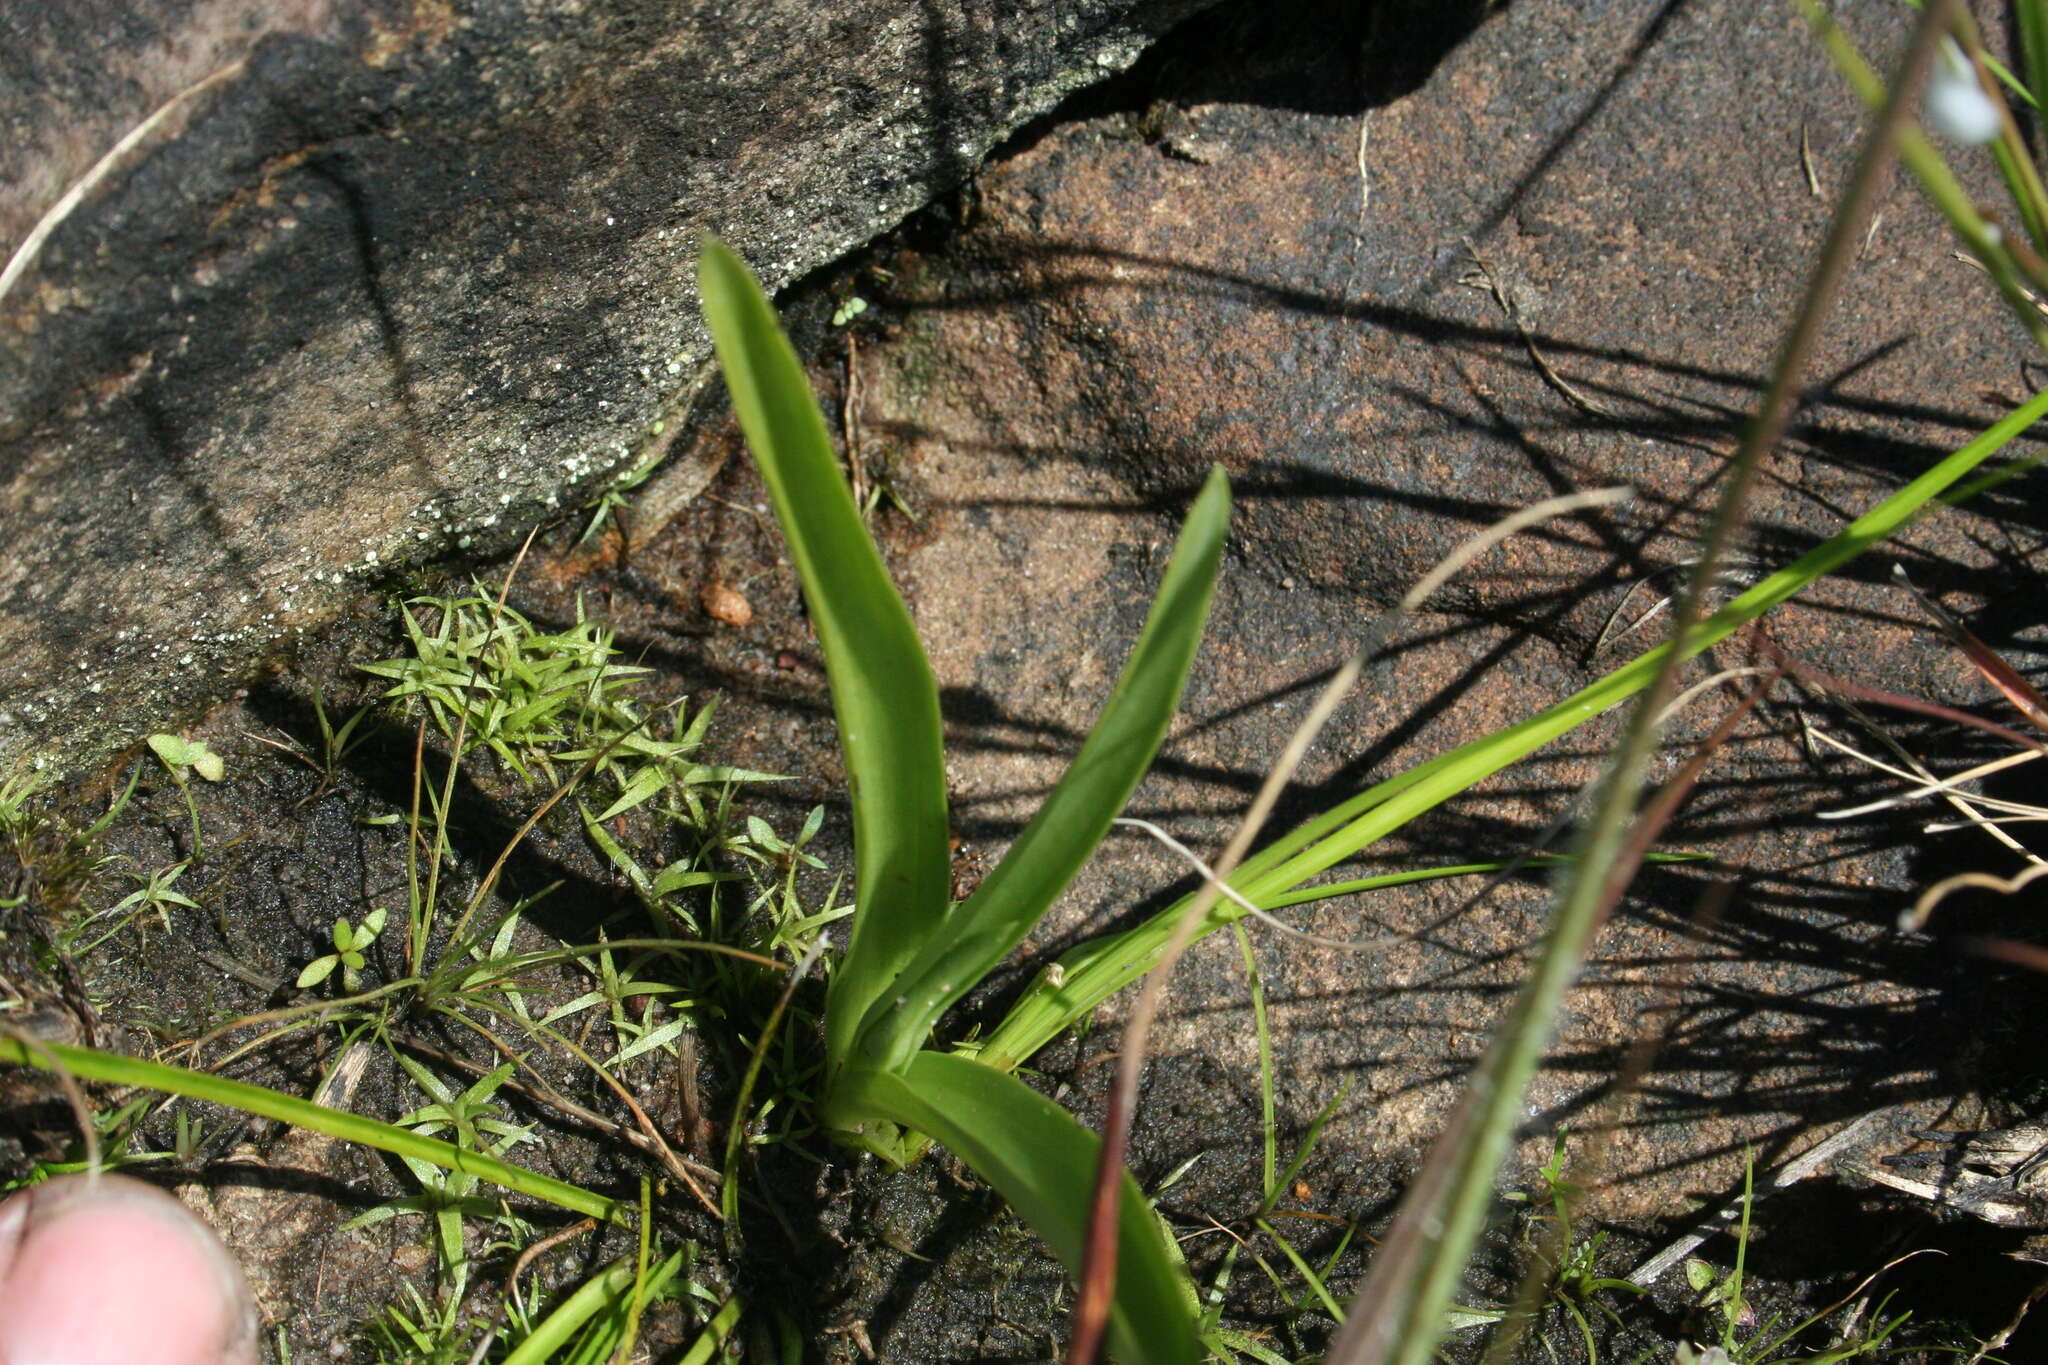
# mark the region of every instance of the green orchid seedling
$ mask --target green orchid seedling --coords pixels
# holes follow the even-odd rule
[[[1078,1272],[1099,1141],[1070,1115],[1007,1072],[926,1045],[943,1015],[1024,940],[1094,850],[1150,765],[1177,706],[1207,617],[1228,524],[1230,495],[1221,470],[1211,473],[1188,516],[1142,633],[1112,695],[1068,771],[998,865],[965,902],[950,900],[949,823],[937,690],[925,652],[840,471],[818,404],[759,284],[729,247],[707,239],[699,262],[702,302],[735,408],[786,536],[827,667],[853,809],[856,894],[850,941],[831,974],[824,1025],[828,1075],[821,1108],[825,1125],[840,1141],[901,1164],[931,1136],[955,1151],[1020,1211],[1072,1272]],[[1193,1290],[1177,1253],[1127,1176],[1110,1338],[1114,1354],[1131,1365],[1198,1362]]]
[[[386,908],[378,907],[370,911],[359,924],[352,926],[345,917],[336,920],[330,937],[335,951],[315,959],[303,969],[296,981],[298,989],[307,989],[327,979],[338,967],[341,971],[345,990],[352,993],[359,989],[359,975],[365,964],[365,951],[383,932],[389,913]]]
[[[197,860],[203,853],[201,824],[197,807],[186,776],[188,769],[210,783],[219,783],[225,779],[224,761],[203,741],[189,741],[170,733],[156,733],[148,737],[147,744],[165,766],[181,793],[191,822],[193,839],[192,858]]]
[[[175,777],[182,779],[183,771],[188,768],[207,781],[218,783],[224,779],[224,762],[205,742],[187,740],[169,733],[157,733],[148,737],[148,744]]]

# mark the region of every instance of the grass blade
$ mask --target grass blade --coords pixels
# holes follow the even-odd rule
[[[627,1254],[590,1279],[556,1307],[519,1345],[506,1355],[501,1365],[541,1365],[557,1359],[584,1326],[603,1311],[618,1319],[588,1338],[577,1354],[604,1361],[624,1331],[624,1319],[642,1272],[635,1254]],[[645,1296],[650,1298],[664,1290],[685,1263],[685,1254],[679,1251],[670,1255],[645,1278]]]
[[[611,1221],[621,1221],[628,1206],[595,1193],[478,1152],[350,1112],[326,1107],[271,1089],[179,1067],[55,1042],[31,1046],[14,1038],[0,1037],[0,1061],[65,1071],[83,1079],[183,1095],[324,1133],[338,1139],[425,1161],[439,1167],[478,1178],[576,1212]]]
[[[1599,782],[1598,795],[1554,904],[1542,949],[1478,1068],[1467,1079],[1460,1102],[1408,1191],[1340,1333],[1326,1354],[1332,1365],[1425,1365],[1434,1354],[1523,1113],[1526,1093],[1547,1051],[1565,1000],[1597,933],[1636,870],[1635,853],[1665,824],[1698,768],[1682,768],[1669,785],[1675,803],[1655,800],[1638,816],[1638,798],[1662,733],[1662,714],[1681,663],[1695,653],[1715,577],[1733,541],[1763,457],[1778,443],[1798,384],[1889,168],[1896,139],[1959,0],[1931,0],[1835,212],[1821,256],[1740,447],[1725,471],[1714,515],[1701,538],[1698,559],[1674,613],[1672,645],[1662,653]]]
[[[725,1348],[738,1324],[741,1313],[741,1301],[736,1294],[726,1300],[687,1351],[677,1360],[676,1365],[707,1365],[715,1359],[730,1358]]]
[[[1432,759],[1360,793],[1305,823],[1246,860],[1230,883],[1263,909],[1283,904],[1310,880],[1423,813],[1645,689],[1671,647],[1660,645],[1536,716]],[[1824,542],[1731,601],[1688,636],[1688,654],[1720,641],[1894,534],[1934,503],[1951,504],[2013,473],[2003,470],[1965,484],[1966,477],[2048,414],[2047,388]],[[1060,958],[1060,982],[1043,981],[1027,992],[975,1053],[985,1065],[1013,1069],[1111,995],[1148,973],[1187,903],[1183,899],[1132,930],[1086,943]],[[1244,911],[1223,899],[1210,911],[1203,934],[1241,918]]]
[[[857,912],[847,953],[832,974],[826,1018],[827,1048],[835,1072],[844,1063],[863,1019],[947,916],[950,873],[945,775],[936,685],[907,611],[862,523],[805,376],[761,288],[740,258],[716,238],[705,238],[698,274],[704,310],[740,423],[764,476],[796,568],[826,662],[853,811]]]
[[[958,1056],[922,1051],[902,1074],[864,1069],[848,1077],[862,1107],[938,1138],[987,1180],[1019,1211],[1072,1273],[1077,1274],[1100,1141],[1062,1109],[1015,1078]],[[1204,1355],[1194,1335],[1195,1293],[1165,1243],[1161,1227],[1133,1182],[1124,1178],[1117,1288],[1110,1324],[1111,1352],[1126,1365],[1195,1365]]]
[[[996,867],[911,964],[890,996],[873,1004],[857,1045],[863,1064],[898,1070],[918,1051],[941,1015],[1023,940],[1099,845],[1113,820],[1151,764],[1177,707],[1207,619],[1229,519],[1230,491],[1223,470],[1213,470],[1188,517],[1141,635],[1106,706],[1060,782]]]
[[[2048,0],[2017,0],[2014,11],[2020,50],[2020,66],[2029,93],[2037,99],[2048,90]]]
[[[1898,156],[1922,184],[1923,192],[1949,222],[1973,258],[1982,265],[2016,319],[2040,347],[2048,351],[2048,323],[2032,305],[2019,263],[2000,233],[1981,214],[1974,199],[1933,144],[1915,127],[1901,128],[1898,138]],[[1821,42],[1858,97],[1873,111],[1883,108],[1889,90],[1883,79],[1863,58],[1853,42],[1817,0],[1798,0],[1799,6]]]

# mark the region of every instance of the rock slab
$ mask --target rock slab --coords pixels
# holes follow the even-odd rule
[[[692,260],[700,231],[726,235],[776,288],[865,241],[966,176],[993,143],[1076,88],[1120,69],[1200,0],[1047,0],[999,7],[951,0],[862,0],[847,4],[512,0],[145,4],[68,0],[0,15],[0,236],[14,256],[0,291],[0,511],[11,531],[0,561],[0,770],[74,766],[225,693],[272,647],[329,619],[357,586],[425,555],[491,545],[644,456],[708,350],[694,304]]]
[[[1219,847],[1326,674],[1428,567],[1495,518],[1558,493],[1628,484],[1635,501],[1566,518],[1487,553],[1411,620],[1311,752],[1281,826],[1561,700],[1649,646],[1799,297],[1858,145],[1862,118],[1795,15],[1728,1],[1665,7],[1557,1],[1499,9],[1410,80],[1388,79],[1405,41],[1333,3],[1281,20],[1255,5],[1219,5],[978,176],[962,229],[891,253],[857,343],[814,371],[865,475],[897,484],[921,517],[901,568],[945,698],[956,829],[992,860],[1037,806],[1103,704],[1161,574],[1173,528],[1210,462],[1226,464],[1238,493],[1230,559],[1176,733],[1131,808],[1205,851]],[[1813,819],[1896,785],[1846,757],[1803,747],[1805,726],[1861,743],[1847,719],[1782,687],[1720,754],[1665,846],[1711,852],[1715,864],[1652,871],[1602,935],[1530,1102],[1529,1165],[1548,1157],[1556,1127],[1606,1134],[1601,1216],[1651,1219],[1741,1184],[1744,1147],[1782,1154],[1867,1108],[1938,1100],[1961,1083],[1974,987],[1950,997],[1942,951],[1893,930],[1937,853],[1909,818]],[[1324,944],[1258,934],[1282,1108],[1299,1130],[1349,1080],[1347,1103],[1322,1135],[1346,1217],[1390,1189],[1382,1161],[1409,1161],[1434,1138],[1548,925],[1548,887],[1525,879],[1474,902],[1471,882],[1432,883],[1289,912]],[[1765,464],[1736,566],[1743,584],[1795,558],[2019,402],[2024,342],[1901,175],[1835,309],[1791,433]],[[1928,521],[1771,617],[1769,638],[1807,663],[1864,684],[1969,705],[1989,698],[1888,574],[1894,558],[2005,650],[2039,639],[2024,555],[2042,534],[2039,500],[2013,490]],[[1137,1141],[1148,1173],[1206,1154],[1177,1195],[1188,1209],[1237,1208],[1259,1160],[1258,1054],[1237,947],[1222,935],[1198,946],[1176,984],[1181,1015],[1163,1031]],[[1504,857],[1531,844],[1596,777],[1617,718],[1608,716],[1369,849],[1347,876]],[[757,625],[688,641],[729,677],[788,688],[808,630],[773,594],[788,572],[744,555],[696,567],[726,509],[706,508],[665,547],[687,602],[701,571],[755,599]],[[1160,905],[1186,869],[1119,832],[1077,882],[1027,964]],[[1676,721],[1675,740],[1698,743],[1732,702],[1711,688]],[[1910,16],[1868,14],[1857,37],[1875,55],[1896,52]],[[1630,1045],[1659,1043],[1640,1087],[1614,1085]],[[1956,858],[1998,858],[1982,836],[1950,835]],[[1714,664],[1755,662],[1736,640]],[[753,765],[804,771],[777,753]]]

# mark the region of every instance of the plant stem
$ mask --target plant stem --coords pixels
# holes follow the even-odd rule
[[[1431,1358],[1494,1188],[1494,1179],[1517,1127],[1524,1095],[1549,1042],[1560,1007],[1616,889],[1613,879],[1629,840],[1632,810],[1660,734],[1660,718],[1681,662],[1693,652],[1717,575],[1739,523],[1757,469],[1783,430],[1797,383],[1832,298],[1856,251],[1860,234],[1941,34],[1947,30],[1955,0],[1932,0],[1883,111],[1866,140],[1848,191],[1838,207],[1804,304],[1783,345],[1764,397],[1727,474],[1719,504],[1674,619],[1673,643],[1636,706],[1601,784],[1600,798],[1552,918],[1552,927],[1528,984],[1511,1009],[1450,1123],[1403,1201],[1397,1223],[1327,1358],[1335,1365],[1421,1365]]]

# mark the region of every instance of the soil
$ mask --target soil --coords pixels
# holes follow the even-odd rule
[[[1627,482],[1638,497],[1495,550],[1411,621],[1314,750],[1279,825],[1560,698],[1647,646],[1657,623],[1628,629],[1671,585],[1795,303],[1855,149],[1859,117],[1793,14],[1731,1],[1517,4],[1219,7],[997,152],[965,193],[784,297],[785,316],[860,481],[877,491],[874,523],[942,685],[962,888],[999,855],[1079,742],[1137,631],[1181,512],[1211,461],[1230,470],[1239,504],[1212,625],[1174,735],[1132,808],[1200,849],[1218,845],[1321,680],[1410,582],[1480,525],[1557,491]],[[1922,812],[1819,819],[1896,786],[1809,736],[1877,745],[1838,701],[1785,687],[1739,728],[1664,843],[1713,856],[1644,874],[1599,940],[1535,1090],[1505,1190],[1525,1190],[1562,1130],[1605,1274],[1622,1275],[1765,1172],[1868,1114],[1867,1160],[1907,1147],[1914,1129],[2002,1125],[2040,1110],[2039,978],[1974,951],[1988,934],[2038,941],[2025,898],[1958,897],[1921,933],[1895,927],[1917,891],[1956,868],[2010,866],[1974,832],[1927,836]],[[155,1048],[282,1001],[335,922],[404,894],[404,828],[363,821],[409,808],[412,721],[379,709],[332,782],[260,740],[318,746],[312,697],[347,715],[379,690],[353,666],[400,652],[389,596],[508,571],[494,562],[363,596],[353,622],[306,647],[196,731],[228,759],[229,781],[196,789],[210,854],[181,909],[61,972],[26,955],[41,929],[16,912],[0,974],[95,1011],[103,1042]],[[1475,902],[1468,883],[1428,884],[1294,911],[1293,923],[1327,938],[1402,937],[1370,956],[1259,934],[1283,1152],[1342,1094],[1285,1205],[1312,1261],[1359,1229],[1330,1283],[1345,1296],[1526,965],[1547,913],[1547,883],[1522,877]],[[804,891],[814,905],[849,861],[842,779],[820,659],[758,482],[720,397],[709,390],[678,442],[670,513],[546,527],[510,596],[536,622],[607,621],[649,700],[718,698],[707,758],[788,777],[745,789],[742,806],[786,834],[824,808]],[[750,1150],[736,1235],[671,1188],[662,1230],[699,1245],[698,1283],[742,1294],[751,1331],[793,1331],[810,1359],[1042,1360],[1064,1336],[1065,1281],[1012,1214],[944,1154],[894,1173],[796,1139]],[[2030,389],[2023,341],[1905,183],[1891,188],[1751,512],[1742,573],[1782,564],[1981,428]],[[396,1293],[392,1267],[427,1272],[421,1220],[347,1221],[412,1189],[402,1172],[362,1152],[212,1115],[199,1153],[158,1173],[218,1219],[294,1353],[370,1357],[357,1332]],[[1843,679],[2012,718],[1890,575],[1891,558],[2014,665],[2039,675],[2041,500],[2024,485],[1930,520],[1770,620],[1775,645]],[[2039,1278],[2023,1229],[1997,1229],[1861,1183],[1846,1162],[1759,1203],[1747,1257],[1762,1315],[1820,1313],[1909,1251],[1943,1250],[1884,1272],[1909,1352],[1984,1340],[2012,1319]],[[1205,1271],[1258,1200],[1264,1151],[1257,1043],[1239,949],[1218,935],[1184,965],[1149,1074],[1131,1164],[1148,1187],[1186,1166],[1161,1203]],[[1350,874],[1512,855],[1544,834],[1595,776],[1610,717],[1374,846]],[[953,1029],[988,1024],[1059,949],[1161,907],[1190,881],[1148,842],[1115,834],[1018,959],[966,1003]],[[524,942],[581,941],[635,901],[566,810],[542,822],[508,866],[503,899],[534,895]],[[626,1073],[666,1131],[723,1142],[746,1046],[781,982],[768,974],[730,986],[731,1032],[702,1031],[692,1100],[673,1062]],[[454,881],[466,892],[538,800],[488,764],[463,775]],[[516,1097],[507,1103],[546,1135],[522,1160],[626,1198],[637,1191],[633,1154]],[[1705,1326],[1676,1270],[1601,1326],[1602,1353],[1659,1359]],[[1032,1063],[1040,1084],[1093,1125],[1107,1085],[1118,1004]],[[153,772],[106,844],[131,869],[161,868],[191,852],[182,797]],[[1226,1312],[1290,1359],[1320,1349],[1330,1326],[1239,1265]],[[1468,1285],[1468,1302],[1506,1302],[1526,1267],[1527,1218],[1505,1201]],[[1886,714],[1880,728],[1936,767],[2004,750],[1936,718]],[[306,1093],[337,1049],[307,1032],[241,1060],[249,1077]],[[390,1116],[420,1101],[378,1052],[351,1103]],[[627,1247],[587,1236],[543,1263],[542,1278],[570,1284]],[[16,1098],[21,1163],[64,1131],[53,1100]],[[1725,697],[1676,721],[1666,773],[1718,722]],[[1578,1333],[1554,1310],[1520,1349],[1579,1356]],[[1890,13],[1856,16],[1866,49],[1891,51],[1904,30]],[[78,812],[101,809],[135,755],[73,794]],[[542,1061],[557,1084],[619,1113],[572,1063]],[[675,1319],[649,1324],[656,1359],[689,1337]],[[490,1064],[470,1039],[416,1039]],[[1735,1254],[1725,1234],[1699,1252],[1725,1270]]]

